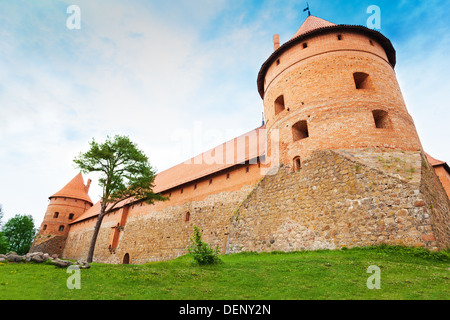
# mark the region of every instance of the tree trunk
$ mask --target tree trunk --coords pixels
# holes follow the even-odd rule
[[[102,205],[101,211],[98,217],[95,227],[91,242],[89,249],[87,260],[88,263],[92,263],[93,259],[95,246],[100,228],[105,214],[105,210],[106,208]]]

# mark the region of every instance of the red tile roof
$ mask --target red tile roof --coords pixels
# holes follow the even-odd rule
[[[265,126],[262,126],[216,147],[169,169],[157,174],[155,178],[155,185],[153,189],[155,193],[160,193],[190,182],[218,172],[231,167],[259,157],[265,155],[266,137]],[[98,202],[77,219],[70,224],[73,224],[90,218],[99,214],[100,208],[100,202]],[[118,208],[133,201],[132,198],[124,201],[116,206]]]
[[[83,178],[81,173],[77,174],[70,182],[59,191],[49,198],[57,197],[61,197],[84,200],[92,204],[94,204],[88,194],[89,186],[90,181],[87,186],[84,183]]]
[[[298,30],[292,39],[293,39],[301,35],[305,34],[314,30],[322,28],[331,26],[335,26],[336,24],[330,22],[320,18],[310,15],[304,22]]]

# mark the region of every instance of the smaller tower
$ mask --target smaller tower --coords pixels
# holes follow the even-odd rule
[[[36,252],[40,251],[52,254],[62,255],[66,239],[69,231],[70,223],[76,219],[94,205],[88,194],[91,182],[90,178],[85,186],[81,172],[65,186],[61,190],[49,197],[50,202],[38,233],[32,246],[29,252]]]

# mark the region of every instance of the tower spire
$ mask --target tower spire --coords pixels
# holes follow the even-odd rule
[[[309,4],[307,1],[307,7],[302,11],[305,12],[307,11],[308,12],[308,16],[311,16],[310,7],[309,8]]]

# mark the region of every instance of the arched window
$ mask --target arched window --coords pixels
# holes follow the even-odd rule
[[[370,89],[370,79],[368,74],[366,73],[361,72],[357,72],[353,74],[356,89]]]
[[[190,220],[190,212],[189,211],[185,213],[185,222],[191,221]]]
[[[274,104],[275,110],[275,115],[277,115],[283,111],[285,110],[285,105],[284,98],[283,94],[276,99]]]
[[[130,257],[129,253],[126,253],[123,258],[123,262],[121,263],[126,264],[130,264]]]
[[[307,121],[303,120],[302,120],[293,125],[292,127],[293,141],[298,141],[309,137],[309,135]]]
[[[295,171],[299,171],[301,168],[301,162],[300,157],[295,157],[293,160],[293,170]]]
[[[387,112],[383,110],[374,110],[372,112],[375,124],[375,127],[381,129],[387,129],[391,128],[390,120]]]
[[[47,224],[43,225],[43,230],[46,230],[47,229],[47,225],[45,225]]]
[[[59,231],[62,232],[64,231],[64,227],[62,224],[59,228]]]

